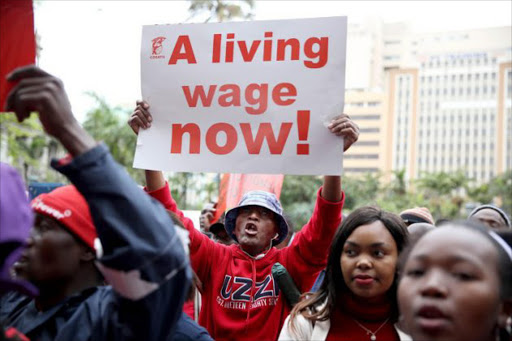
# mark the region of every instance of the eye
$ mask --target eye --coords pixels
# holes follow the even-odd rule
[[[459,280],[464,281],[470,281],[476,278],[475,277],[475,276],[467,272],[454,272],[453,275],[455,277]]]
[[[356,255],[356,251],[352,249],[346,249],[344,252],[347,256],[352,257]]]
[[[385,253],[381,250],[375,250],[374,252],[374,256],[378,258],[381,258],[385,256]]]
[[[413,277],[415,278],[420,277],[424,274],[424,270],[419,268],[414,268],[409,270],[404,274],[409,277]]]
[[[248,207],[242,207],[241,209],[240,207],[239,214],[243,214],[245,215],[249,214],[250,210]]]
[[[45,221],[44,221],[39,224],[35,226],[35,230],[36,228],[37,232],[42,233],[46,232],[52,229],[51,225],[49,224]]]

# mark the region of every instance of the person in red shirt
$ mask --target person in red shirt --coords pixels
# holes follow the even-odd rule
[[[399,216],[382,210],[376,207],[366,206],[356,210],[347,217],[337,232],[332,243],[324,280],[317,292],[307,294],[306,299],[295,305],[280,334],[279,340],[325,340],[348,341],[358,340],[363,341],[396,341],[408,338],[394,326],[398,319],[398,308],[396,300],[397,265],[398,256],[407,243],[407,227]]]
[[[277,262],[285,266],[300,291],[309,291],[318,274],[326,265],[327,251],[336,230],[341,222],[344,194],[341,190],[341,176],[325,176],[323,185],[318,192],[314,211],[310,220],[295,237],[291,245],[280,250],[273,247],[286,238],[289,228],[283,218],[281,205],[273,194],[260,191],[249,192],[242,199],[238,206],[227,212],[225,226],[226,230],[237,243],[229,246],[216,243],[194,228],[193,223],[184,217],[171,196],[170,191],[161,172],[146,171],[147,189],[150,195],[162,202],[167,209],[177,213],[183,220],[190,234],[190,254],[192,266],[203,285],[200,324],[206,327],[212,337],[217,340],[276,340],[283,323],[290,310],[272,275],[272,266]],[[343,138],[345,151],[358,140],[359,128],[345,113],[336,117],[328,127],[329,131]],[[137,134],[140,127],[148,128],[152,122],[148,103],[139,101],[128,123]]]

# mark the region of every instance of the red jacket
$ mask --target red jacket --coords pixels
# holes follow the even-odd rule
[[[286,317],[290,310],[272,276],[271,268],[277,262],[285,266],[301,292],[309,291],[319,273],[326,265],[330,245],[335,232],[341,222],[344,193],[340,202],[332,203],[322,198],[319,190],[314,211],[310,220],[294,238],[292,245],[280,250],[273,247],[265,254],[253,258],[242,251],[238,244],[227,246],[214,242],[194,228],[193,222],[184,216],[171,196],[168,186],[149,193],[168,209],[179,215],[190,233],[190,253],[192,266],[203,284],[202,303],[199,322],[206,328],[215,340],[276,340]]]

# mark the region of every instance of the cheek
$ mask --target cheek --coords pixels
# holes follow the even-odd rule
[[[46,268],[64,269],[68,268],[79,262],[80,254],[80,249],[74,240],[70,237],[67,236],[63,238],[43,239],[40,244],[39,249],[39,255],[40,257],[39,262],[43,264]]]
[[[478,285],[467,285],[466,288],[461,287],[456,290],[454,288],[454,303],[457,311],[460,311],[460,325],[474,326],[481,325],[482,327],[486,326],[489,328],[496,323],[498,315],[500,303],[499,294],[497,290],[492,290],[491,286],[481,283]],[[497,285],[493,287],[497,289]]]
[[[381,264],[379,270],[381,278],[381,281],[387,284],[390,288],[393,283],[395,278],[396,268],[396,259],[389,259],[388,261]]]
[[[243,219],[239,217],[237,217],[235,221],[235,224],[234,231],[233,231],[235,235],[238,235],[242,227],[243,223]]]
[[[416,289],[416,285],[411,281],[410,282],[407,278],[403,278],[405,279],[400,280],[397,290],[397,297],[400,309],[406,319],[408,316],[409,309],[412,303],[412,298],[415,296],[419,297],[420,296]]]
[[[349,258],[342,255],[340,258],[340,267],[343,277],[347,283],[347,278],[349,278],[355,266],[355,261]]]

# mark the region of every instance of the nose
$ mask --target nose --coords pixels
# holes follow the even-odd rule
[[[442,298],[446,297],[448,292],[444,276],[440,271],[436,270],[432,270],[427,273],[422,282],[421,291],[421,295],[427,297],[438,298]]]
[[[363,270],[369,269],[373,267],[373,263],[372,263],[370,258],[363,255],[358,259],[358,260],[356,264],[357,268]]]
[[[34,244],[34,237],[32,231],[29,236],[26,240],[26,244],[28,248]]]
[[[248,217],[252,219],[259,219],[260,217],[259,210],[254,208],[249,211]]]
[[[28,246],[29,246],[33,245],[35,241],[40,235],[40,233],[37,229],[33,227],[30,231],[29,236],[26,241],[27,245]]]

